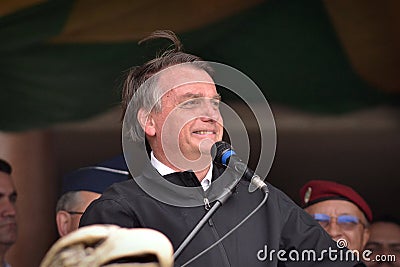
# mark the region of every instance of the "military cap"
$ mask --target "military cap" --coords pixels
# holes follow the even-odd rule
[[[62,188],[62,194],[72,191],[88,191],[97,193],[102,194],[105,190],[107,188],[114,183],[119,182],[126,180],[130,178],[129,172],[123,155],[120,155],[111,159],[96,165],[80,168],[70,173],[63,177]]]
[[[373,221],[372,220],[372,212],[369,206],[365,200],[354,190],[350,187],[336,182],[324,180],[311,180],[304,185],[300,190],[300,197],[303,208],[307,207],[322,201],[331,200],[344,200],[349,201],[356,205],[365,215],[369,222]]]

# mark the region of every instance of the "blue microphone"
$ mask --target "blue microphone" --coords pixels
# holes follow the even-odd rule
[[[261,178],[250,169],[247,166],[244,162],[240,159],[232,148],[231,145],[223,141],[218,141],[212,146],[211,150],[211,154],[214,158],[214,162],[219,163],[227,167],[233,168],[234,170],[242,175],[242,179],[252,182],[249,187],[249,191],[252,192],[259,188],[268,194],[268,188]]]

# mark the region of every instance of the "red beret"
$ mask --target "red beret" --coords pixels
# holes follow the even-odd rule
[[[351,202],[355,204],[365,215],[369,222],[373,221],[372,220],[372,212],[370,208],[364,199],[355,191],[351,187],[340,184],[335,182],[323,180],[312,180],[305,184],[300,190],[300,197],[303,208],[305,208],[319,202],[327,200],[338,199],[346,200]]]

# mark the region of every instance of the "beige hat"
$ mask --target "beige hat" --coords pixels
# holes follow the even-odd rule
[[[59,239],[51,248],[47,253],[41,263],[40,267],[113,267],[172,267],[174,262],[173,257],[173,248],[167,237],[161,233],[155,230],[143,228],[135,228],[133,229],[123,228],[113,225],[93,225],[80,228]]]

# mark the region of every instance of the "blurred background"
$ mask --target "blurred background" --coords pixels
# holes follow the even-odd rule
[[[97,163],[121,153],[120,86],[124,74],[130,67],[144,63],[169,43],[153,43],[137,45],[137,41],[158,29],[169,29],[175,31],[181,39],[187,52],[198,55],[206,60],[225,63],[247,74],[260,88],[269,102],[276,120],[277,134],[276,156],[267,180],[282,190],[298,203],[298,190],[305,182],[312,179],[325,179],[337,181],[352,186],[369,202],[376,216],[385,214],[400,215],[399,173],[400,153],[400,0],[312,0],[304,1],[288,0],[272,1],[250,0],[178,0],[174,1],[82,0],[69,1],[19,0],[1,0],[0,6],[0,156],[13,164],[14,178],[19,195],[18,203],[19,235],[17,242],[8,254],[8,260],[14,267],[37,266],[47,250],[56,238],[54,211],[62,175],[79,167]],[[257,164],[258,133],[260,129],[248,126],[253,154],[249,164],[254,168]],[[234,104],[235,100],[223,95],[223,99]]]

